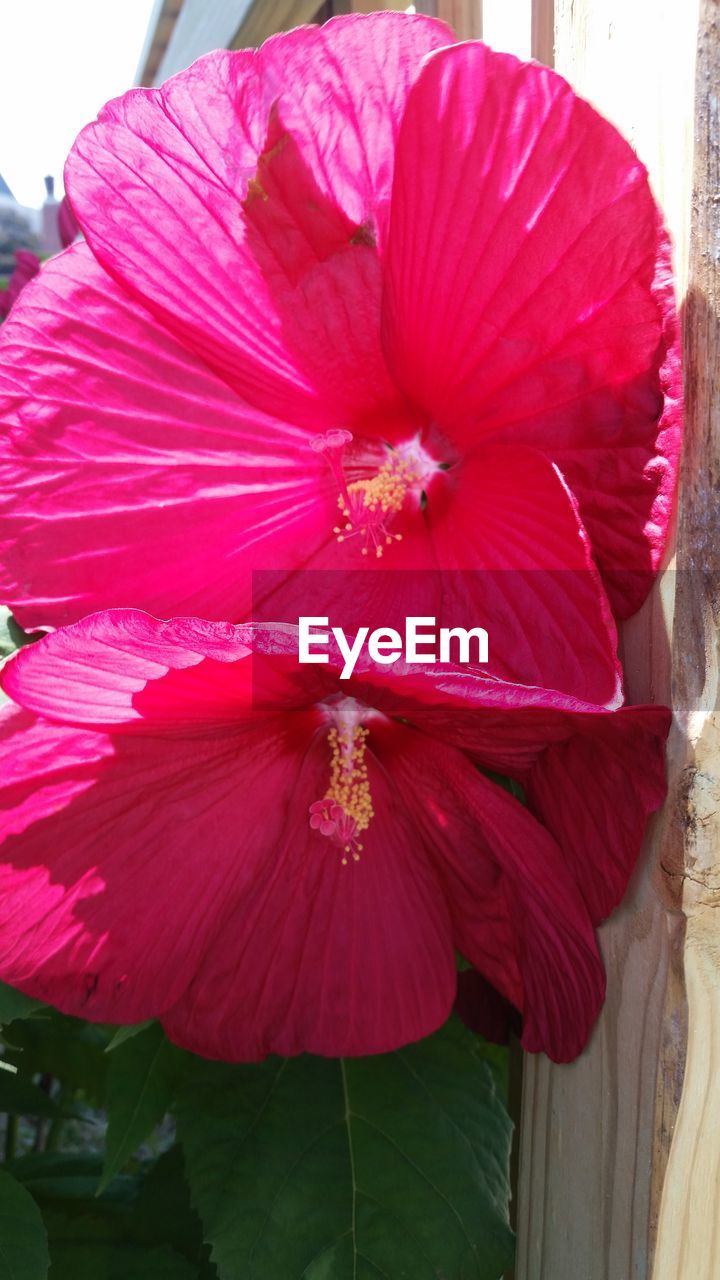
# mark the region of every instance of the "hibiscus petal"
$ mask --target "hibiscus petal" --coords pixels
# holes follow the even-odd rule
[[[147,606],[159,613],[198,612],[209,618],[243,618],[251,607],[251,567],[300,563],[330,535],[337,500],[331,475],[301,430],[263,416],[242,402],[111,280],[94,260],[86,245],[77,245],[46,265],[38,281],[28,287],[1,335],[0,402],[9,431],[0,444],[0,490],[4,528],[0,590],[24,627],[59,625],[103,606]]]
[[[182,995],[225,918],[283,833],[283,808],[275,800],[293,787],[299,755],[284,726],[263,723],[261,730],[242,739],[173,740],[144,737],[113,739],[99,733],[52,724],[8,705],[0,715],[4,767],[0,791],[0,898],[3,920],[1,978],[69,1013],[104,1021],[131,1022],[159,1015]]]
[[[244,628],[187,618],[163,622],[139,611],[115,610],[91,616],[18,651],[2,670],[2,688],[14,701],[37,714],[69,724],[118,731],[141,728],[151,733],[237,725],[249,719],[252,696],[250,652]]]
[[[348,304],[345,281],[326,280],[320,292],[340,324],[327,324],[335,339],[330,350],[305,341],[300,352],[293,350],[302,333],[302,314],[313,314],[308,300],[265,280],[247,243],[241,209],[267,143],[268,125],[275,110],[296,140],[307,175],[355,226],[380,218],[389,198],[395,139],[408,90],[426,52],[452,38],[446,26],[427,19],[385,14],[366,19],[344,18],[321,28],[302,28],[269,41],[260,51],[218,52],[201,59],[156,90],[136,90],[108,104],[77,141],[66,166],[66,185],[88,241],[101,262],[170,326],[171,330],[246,396],[272,413],[321,428],[348,403],[330,403],[332,389],[341,387],[337,361],[346,367],[352,385],[353,356],[367,355],[366,315],[371,315],[377,359],[366,384],[368,391],[382,365],[377,343],[379,274],[368,281],[355,270],[351,283],[359,296]],[[354,331],[358,351],[345,351],[343,313],[349,306],[360,309]],[[296,193],[290,221],[307,217]]]
[[[153,735],[237,735],[262,715],[306,707],[327,690],[298,680],[296,631],[288,638],[282,628],[237,626],[189,618],[161,621],[137,610],[112,610],[88,617],[19,650],[3,668],[0,683],[11,699],[34,713],[64,723],[121,733],[141,731]]]
[[[523,1014],[522,1046],[530,1052],[544,1051],[555,1061],[570,1061],[582,1050],[601,1006],[605,987],[603,967],[588,912],[555,840],[507,791],[481,776],[459,752],[404,730],[402,750],[397,749],[398,728],[394,726],[387,745],[393,756],[384,761],[424,837],[449,904],[457,949]]]
[[[565,742],[557,744],[540,755],[527,779],[527,797],[531,809],[555,837],[576,880],[593,922],[599,924],[617,906],[624,894],[641,849],[647,818],[662,805],[667,790],[663,746],[671,723],[670,712],[664,708],[629,708],[616,716],[595,717]]]
[[[436,515],[432,488],[425,514],[435,562],[445,568],[491,570],[476,573],[477,620],[488,630],[497,669],[503,677],[555,688],[599,705],[617,705],[622,699],[622,675],[617,653],[617,636],[609,605],[573,500],[556,468],[541,454],[528,448],[486,444],[455,469],[445,473],[452,490]]]
[[[410,94],[399,140],[387,260],[386,344],[392,368],[402,384],[465,449],[492,435],[542,446],[561,465],[576,494],[605,571],[648,570],[656,566],[666,537],[677,456],[679,372],[665,239],[643,166],[623,138],[550,69],[495,53],[480,44],[464,44],[431,56]],[[646,582],[614,578],[615,597],[631,608]],[[662,389],[670,395],[667,419],[661,423]]]
[[[255,575],[254,618],[295,620],[308,612],[308,600],[315,616],[327,616],[350,636],[364,626],[392,627],[404,635],[407,617],[434,618],[438,627],[484,627],[489,636],[486,673],[503,680],[555,689],[602,706],[617,706],[622,698],[621,670],[616,651],[617,636],[609,605],[573,501],[557,469],[541,453],[521,446],[487,445],[471,458],[431,477],[423,509],[409,513],[397,526],[403,533],[380,560],[371,555],[359,561],[368,570],[353,568],[352,537],[338,547],[327,547],[312,559],[312,568],[289,576],[277,570]],[[351,570],[355,591],[349,591],[347,571]]]
[[[431,1033],[448,1017],[455,992],[455,971],[450,922],[438,881],[418,843],[413,821],[398,806],[386,778],[372,766],[370,776],[375,814],[364,837],[360,862],[343,865],[339,848],[310,829],[307,814],[308,800],[322,797],[328,779],[328,752],[324,738],[308,755],[286,808],[286,838],[243,902],[241,911],[229,912],[186,995],[162,1019],[169,1036],[187,1049],[227,1060],[256,1060],[270,1053],[286,1055],[306,1051],[334,1057],[386,1052]]]

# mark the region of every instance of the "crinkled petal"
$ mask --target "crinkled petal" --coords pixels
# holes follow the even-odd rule
[[[295,789],[285,804],[286,836],[236,913],[229,911],[185,996],[162,1018],[168,1036],[190,1050],[226,1060],[255,1060],[271,1053],[286,1055],[306,1051],[334,1057],[386,1052],[433,1032],[449,1015],[455,992],[455,970],[449,914],[437,878],[418,842],[412,819],[398,806],[384,774],[371,767],[370,777],[375,815],[364,835],[360,861],[342,864],[342,850],[308,827],[307,800],[323,797],[328,778],[328,751],[324,734],[305,760]]]
[[[541,446],[560,465],[577,496],[603,571],[611,575],[615,601],[627,610],[636,607],[662,552],[667,533],[677,460],[679,365],[666,240],[643,166],[620,134],[549,69],[470,42],[431,56],[410,94],[399,141],[387,262],[385,342],[391,366],[402,385],[466,449],[491,435]]]
[[[244,618],[251,610],[251,568],[302,563],[330,534],[336,499],[332,477],[302,430],[266,417],[249,407],[106,276],[85,245],[77,245],[46,265],[39,280],[28,288],[1,336],[0,398],[6,433],[0,444],[0,503],[4,509],[0,590],[24,627],[57,626],[105,606],[145,606],[158,613],[196,612],[213,619]]]
[[[263,716],[308,708],[327,693],[325,686],[298,680],[296,629],[270,626],[238,626],[185,617],[165,622],[136,610],[110,610],[86,618],[19,650],[3,668],[0,682],[4,691],[19,705],[50,720],[119,734],[141,732],[156,736],[235,736]]]

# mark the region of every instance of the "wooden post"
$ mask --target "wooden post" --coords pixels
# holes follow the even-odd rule
[[[608,976],[608,999],[588,1049],[574,1065],[558,1068],[540,1056],[525,1058],[518,1198],[518,1280],[650,1280],[662,1185],[682,1084],[686,1043],[685,996],[682,974],[683,924],[672,882],[662,870],[667,844],[662,817],[650,831],[640,869],[623,907],[600,932]],[[687,282],[697,0],[555,0],[554,66],[628,135],[646,164],[673,234],[679,295],[683,298]],[[621,639],[629,700],[670,702],[671,622],[676,575],[670,571],[658,584],[641,612],[624,627]],[[705,1280],[711,1273],[669,1271],[662,1273],[662,1280]],[[543,15],[536,0],[534,33],[536,57]],[[671,774],[676,773],[676,744],[672,745]]]
[[[534,59],[549,66],[554,66],[554,5],[553,0],[531,0],[531,52]]]
[[[670,799],[666,867],[677,876],[687,927],[684,955],[689,1017],[686,1076],[662,1199],[654,1280],[714,1280],[720,1273],[720,880],[720,132],[720,0],[702,0],[696,88],[696,129],[689,284],[685,319],[686,425],[678,538],[678,576],[674,635],[673,688],[678,766]]]
[[[436,13],[439,18],[446,22],[453,28],[459,39],[481,39],[483,34],[483,12],[482,0],[436,0]]]

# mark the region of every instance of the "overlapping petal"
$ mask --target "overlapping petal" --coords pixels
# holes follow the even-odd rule
[[[523,1013],[523,1043],[565,1061],[580,1050],[600,1005],[604,978],[592,927],[617,901],[631,874],[647,817],[665,793],[661,753],[669,715],[660,708],[632,708],[612,713],[543,690],[513,689],[460,668],[387,674],[366,662],[357,679],[341,683],[336,656],[303,684],[293,627],[235,626],[184,619],[164,623],[136,611],[111,611],[49,636],[15,656],[3,673],[3,686],[26,710],[6,712],[9,733],[15,734],[4,791],[4,896],[12,919],[4,977],[65,1009],[103,1018],[132,1019],[162,1013],[174,1039],[210,1055],[256,1059],[269,1052],[376,1053],[431,1031],[445,1017],[454,996],[453,944]],[[367,710],[369,781],[373,810],[360,861],[345,867],[337,850],[309,828],[308,809],[327,794],[330,762],[327,732],[339,694]],[[149,919],[169,877],[181,933],[199,908],[198,936],[180,965],[175,939],[162,929],[145,959],[133,968],[130,904],[147,901]],[[480,773],[477,766],[504,768],[524,780],[529,808]],[[145,969],[168,964],[174,975],[145,984]],[[571,803],[578,787],[586,798],[585,807]]]
[[[202,612],[210,618],[242,618],[251,612],[251,569],[301,560],[329,538],[335,498],[331,475],[309,447],[307,434],[297,427],[271,419],[244,403],[109,278],[84,245],[77,245],[49,263],[3,333],[0,401],[6,434],[0,443],[0,483],[3,529],[0,581],[3,597],[26,627],[62,624],[104,606],[149,606],[162,613]]]
[[[530,1051],[543,1050],[559,1062],[573,1059],[584,1046],[605,994],[604,972],[589,914],[572,878],[566,872],[561,851],[547,831],[503,789],[480,775],[459,752],[410,733],[392,761],[393,774],[411,803],[415,819],[426,840],[451,909],[456,946],[523,1015],[523,1046]]]
[[[66,164],[66,183],[74,208],[93,251],[106,268],[233,387],[263,409],[295,422],[321,426],[350,407],[342,376],[357,389],[357,359],[367,364],[369,349],[375,354],[363,385],[369,405],[382,399],[383,367],[377,344],[380,292],[375,256],[361,240],[350,243],[358,227],[367,227],[366,241],[375,243],[389,198],[395,142],[407,93],[424,54],[453,38],[446,27],[429,19],[389,14],[339,20],[322,28],[302,28],[267,43],[258,51],[210,54],[156,90],[136,90],[110,103],[80,136]],[[296,231],[293,247],[299,252],[290,289],[287,278],[269,277],[241,208],[248,198],[269,199],[262,182],[272,171],[271,221],[278,232],[278,208],[289,183],[296,190],[284,209],[284,232]],[[313,219],[313,244],[302,235],[308,219],[306,201],[312,189],[330,217]],[[332,256],[344,244],[344,272]],[[307,288],[300,286],[313,265]]]
[[[470,450],[490,436],[533,444],[558,462],[575,492],[601,567],[610,577],[616,606],[630,612],[648,585],[638,574],[656,567],[664,545],[677,462],[679,363],[666,240],[643,166],[619,133],[549,69],[469,43],[430,56],[409,96],[399,141],[386,269],[385,341],[393,370],[403,386],[457,440]]]

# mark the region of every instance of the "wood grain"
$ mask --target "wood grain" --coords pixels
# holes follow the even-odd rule
[[[689,1017],[686,1076],[662,1199],[654,1280],[713,1280],[720,1273],[720,912],[720,542],[718,519],[720,511],[720,114],[717,95],[720,82],[720,0],[702,0],[697,71],[693,220],[685,330],[686,420],[677,557],[678,569],[673,671],[676,755],[680,763],[673,780],[664,864],[679,885],[687,926],[685,961]]]
[[[577,1063],[560,1068],[541,1058],[526,1058],[518,1199],[518,1280],[650,1280],[663,1177],[682,1085],[686,1036],[686,1012],[682,965],[684,920],[676,910],[677,897],[661,868],[667,844],[665,817],[652,824],[637,877],[621,910],[600,931],[608,975],[608,998],[591,1043]],[[673,234],[679,293],[683,297],[687,280],[697,7],[693,0],[602,0],[556,0],[554,54],[556,68],[629,136],[645,163]],[[629,701],[671,701],[670,635],[676,575],[668,571],[638,615],[623,627],[621,641]],[[679,763],[674,755],[670,770],[676,775]]]
[[[531,15],[531,49],[532,57],[536,60],[550,66],[554,66],[554,0],[532,0]]]

